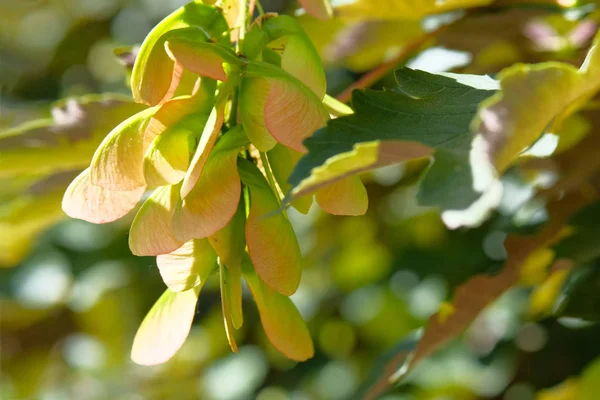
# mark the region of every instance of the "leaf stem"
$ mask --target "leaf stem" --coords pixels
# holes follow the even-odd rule
[[[249,10],[249,4],[248,0],[239,0],[239,12],[237,22],[238,29],[239,29],[237,45],[236,44],[237,49],[235,49],[239,52],[241,48],[241,43],[244,39],[246,32],[248,20]]]
[[[276,182],[266,153],[264,152],[260,152],[260,157],[268,182],[276,197],[280,206],[281,206],[281,200]]]

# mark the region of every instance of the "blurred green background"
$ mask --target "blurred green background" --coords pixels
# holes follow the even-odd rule
[[[327,216],[314,206],[308,216],[290,212],[306,260],[300,290],[292,297],[307,322],[316,346],[315,358],[300,364],[285,359],[268,343],[247,289],[244,294],[245,323],[237,340],[242,344],[239,354],[231,354],[224,335],[217,277],[211,280],[202,292],[192,333],[182,349],[169,363],[154,367],[137,366],[129,360],[130,347],[138,325],[164,288],[153,258],[132,257],[127,244],[128,220],[101,226],[57,217],[58,225],[33,230],[30,254],[15,267],[0,269],[1,334],[0,399],[86,400],[199,399],[249,399],[272,400],[345,399],[351,397],[376,365],[378,358],[420,327],[459,284],[475,273],[495,273],[505,256],[502,242],[506,234],[492,222],[472,231],[447,231],[436,211],[416,205],[415,195],[418,166],[411,163],[379,170],[364,177],[371,197],[367,216],[347,218]],[[186,0],[0,0],[0,128],[4,129],[46,114],[51,101],[85,93],[114,92],[128,94],[125,69],[114,54],[114,49],[140,44],[152,26]],[[530,289],[514,289],[479,317],[462,337],[422,364],[408,377],[407,383],[385,398],[403,400],[464,400],[484,398],[512,400],[550,399],[559,392],[539,392],[566,381],[564,391],[600,352],[600,326],[567,318],[530,320]],[[576,42],[558,40],[579,24],[541,10],[518,10],[512,13],[486,16],[486,20],[456,25],[440,38],[436,47],[411,60],[412,66],[436,72],[444,70],[491,74],[516,61],[571,60],[577,64],[589,38]],[[330,36],[340,28],[337,21],[320,25],[304,15],[301,20],[329,61],[330,93],[339,92],[360,73],[378,63],[423,29],[423,22],[372,22],[350,28],[370,32],[379,40],[347,42],[331,47]],[[555,30],[555,42],[539,40],[526,33],[543,23]],[[292,10],[295,5],[277,1],[262,1],[269,11]],[[0,238],[11,238],[13,226],[0,223]],[[511,24],[525,27],[512,36],[501,29]],[[496,27],[474,36],[486,23]],[[590,369],[588,380],[600,375]]]

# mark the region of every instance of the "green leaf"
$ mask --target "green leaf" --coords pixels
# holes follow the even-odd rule
[[[404,68],[395,72],[399,92],[385,91],[355,91],[353,99],[355,114],[331,120],[326,127],[318,131],[303,143],[310,152],[300,160],[289,180],[294,187],[287,201],[315,191],[340,179],[382,166],[418,158],[431,156],[436,149],[443,157],[452,151],[458,154],[455,158],[464,164],[472,138],[469,127],[480,102],[493,94],[497,86],[495,81],[485,76],[458,75],[450,74],[440,75]],[[435,175],[430,179],[437,181],[444,176],[446,159],[442,159],[436,165],[434,153],[434,162],[430,172]],[[428,192],[431,188],[439,192],[439,187],[429,182],[419,196],[430,202],[434,195]],[[436,204],[454,204],[454,200],[450,201],[443,196],[437,198]],[[456,195],[449,192],[449,197]]]
[[[591,321],[600,321],[600,268],[597,260],[595,264],[579,266],[572,270],[568,276],[554,305],[554,315],[579,318]]]
[[[212,40],[223,45],[229,45],[228,26],[219,9],[213,6],[203,4],[200,0],[194,0],[171,14],[158,24],[148,35],[142,44],[133,69],[131,79],[131,85],[134,99],[139,102],[144,102],[151,105],[156,105],[169,99],[173,95],[181,77],[183,67],[177,64],[170,58],[165,50],[165,43],[168,39],[168,32],[177,29],[189,27],[196,28],[197,38],[202,38],[206,41]]]
[[[52,118],[48,119],[24,123],[14,128],[0,132],[0,177],[17,176],[29,173],[42,174],[63,171],[82,170],[88,166],[95,150],[109,132],[124,120],[145,109],[146,106],[134,103],[128,98],[117,95],[109,94],[105,95],[88,95],[56,102],[51,106]]]
[[[182,292],[173,292],[167,289],[154,305],[144,319],[135,336],[130,357],[135,363],[143,365],[154,365],[166,362],[176,353],[183,344],[188,336],[195,313],[196,305],[200,288],[198,287]]]
[[[582,209],[569,220],[568,225],[572,230],[572,234],[561,240],[554,248],[557,258],[564,258],[569,259],[577,263],[586,263],[600,257],[600,224],[597,222],[600,221],[600,201]]]

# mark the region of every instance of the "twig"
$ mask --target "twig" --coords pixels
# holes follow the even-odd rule
[[[346,103],[351,99],[352,93],[355,89],[363,89],[371,86],[396,67],[403,63],[417,51],[423,47],[428,41],[434,38],[445,29],[449,25],[444,25],[438,29],[428,33],[407,44],[395,57],[390,60],[383,63],[376,68],[364,75],[338,95],[337,98],[340,102]]]

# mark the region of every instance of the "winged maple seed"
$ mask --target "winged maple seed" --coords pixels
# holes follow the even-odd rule
[[[312,357],[314,350],[308,330],[289,296],[296,292],[300,282],[302,259],[295,233],[281,205],[280,194],[290,190],[287,180],[295,164],[305,149],[302,142],[330,118],[322,102],[325,94],[325,75],[317,52],[298,24],[290,17],[269,15],[254,24],[247,34],[238,54],[232,49],[226,20],[219,9],[195,1],[176,11],[156,26],[143,43],[132,70],[131,83],[134,99],[149,106],[116,126],[98,147],[88,168],[71,183],[63,199],[63,208],[68,215],[95,223],[105,223],[117,220],[130,213],[149,191],[131,225],[129,243],[132,253],[141,256],[156,256],[160,273],[168,288],[147,315],[134,340],[132,360],[147,365],[165,362],[180,348],[189,333],[201,289],[213,272],[219,273],[225,329],[232,350],[236,352],[235,333],[243,324],[241,277],[245,278],[257,305],[266,334],[275,347],[289,358],[301,361]],[[359,178],[353,177],[317,192],[317,200],[323,209],[334,214],[353,215],[365,213],[367,205],[366,191]],[[308,197],[296,201],[293,205],[305,214],[313,201]],[[275,52],[273,42],[287,43],[281,54]],[[249,150],[258,148],[261,169]],[[187,74],[195,77],[193,86],[182,78]]]

